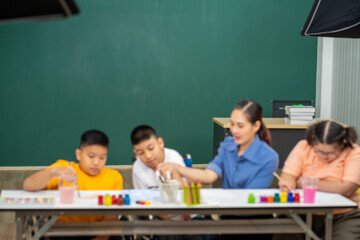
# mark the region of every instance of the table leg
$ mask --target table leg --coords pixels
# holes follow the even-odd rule
[[[289,213],[288,215],[303,229],[306,236],[316,240],[322,240],[312,231],[311,227],[309,228],[310,227],[306,224],[304,222],[297,214],[293,213]],[[308,239],[307,237],[306,239]]]
[[[332,238],[332,230],[333,218],[333,214],[332,212],[328,212],[327,214],[326,212],[325,223],[325,240],[331,240]]]
[[[32,240],[36,240],[40,239],[41,236],[48,230],[49,230],[52,225],[56,222],[59,217],[60,216],[54,216],[52,217],[41,226],[41,227],[31,239]]]
[[[313,220],[312,215],[311,213],[307,213],[306,216],[306,223],[309,228],[312,229],[312,218]],[[309,235],[306,235],[306,240],[310,240],[311,239]]]
[[[18,240],[36,240],[40,239],[43,234],[56,222],[59,217],[60,216],[54,216],[49,219],[45,217],[44,217],[37,219],[36,217],[30,216],[22,216],[17,215],[16,217],[16,221],[15,225],[16,229],[15,234],[16,234],[15,239]]]
[[[14,239],[18,240],[22,240],[23,239],[22,237],[23,231],[24,217],[20,216],[16,216],[16,238]]]

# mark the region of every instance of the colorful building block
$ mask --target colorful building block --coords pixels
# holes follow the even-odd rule
[[[280,202],[280,197],[279,193],[275,193],[274,200],[274,202]]]
[[[98,205],[103,205],[104,204],[103,200],[103,196],[102,195],[98,195]]]
[[[286,203],[288,198],[288,197],[286,192],[281,192],[280,198],[280,202],[282,203]]]
[[[294,202],[294,199],[293,194],[294,193],[290,192],[288,194],[288,200],[286,200],[290,203]]]
[[[120,194],[117,200],[117,205],[124,205],[124,200],[122,195]]]
[[[126,194],[124,198],[124,205],[130,205],[130,198],[129,194]]]
[[[267,201],[267,197],[265,196],[261,196],[260,199],[261,204],[262,203],[266,203]]]
[[[274,197],[272,196],[268,196],[267,199],[268,204],[269,203],[273,203],[274,201]]]
[[[255,203],[255,198],[253,194],[251,192],[248,197],[248,203]]]
[[[105,197],[104,201],[104,205],[108,206],[112,205],[112,197],[108,194],[106,194]]]

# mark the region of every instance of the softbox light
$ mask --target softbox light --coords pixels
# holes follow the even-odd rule
[[[303,28],[300,35],[306,36],[329,37],[356,38],[360,38],[360,0],[315,0],[309,15]]]
[[[70,17],[75,14],[79,14],[79,9],[73,0],[0,0],[0,22],[16,21],[20,20],[31,21],[40,21],[56,19],[61,18]]]

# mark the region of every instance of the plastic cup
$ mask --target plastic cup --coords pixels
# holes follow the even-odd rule
[[[178,201],[178,192],[180,184],[177,180],[168,180],[168,181],[163,183],[159,183],[159,185],[160,199],[162,203],[171,203],[176,204]]]
[[[314,178],[302,177],[301,180],[303,190],[304,198],[304,203],[314,203],[315,201],[315,197],[317,189],[319,179],[318,178]]]
[[[68,181],[63,179],[59,179],[59,188],[60,198],[60,202],[64,204],[70,204],[74,202],[75,183],[76,182]]]

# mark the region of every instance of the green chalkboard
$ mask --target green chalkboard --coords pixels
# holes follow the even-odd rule
[[[131,164],[132,150],[129,138],[131,130],[139,124],[151,124],[165,140],[166,146],[176,149],[181,153],[191,153],[195,163],[208,163],[212,157],[213,117],[228,117],[234,103],[243,98],[252,98],[261,103],[264,109],[264,115],[269,117],[271,113],[271,99],[315,99],[316,63],[316,38],[300,37],[300,30],[314,1],[263,0],[77,0],[81,13],[69,19],[44,22],[13,22],[0,24],[0,166],[49,165],[58,158],[73,159],[82,132],[88,129],[99,129],[108,134],[111,142],[108,164]]]

